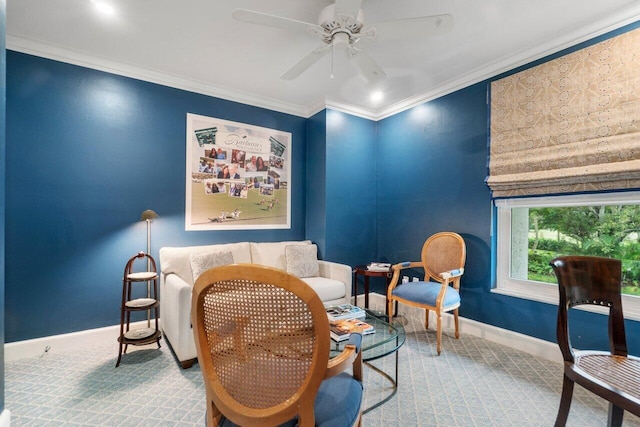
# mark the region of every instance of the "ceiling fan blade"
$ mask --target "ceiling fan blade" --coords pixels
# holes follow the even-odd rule
[[[387,40],[406,39],[439,34],[445,34],[453,29],[453,17],[449,14],[437,15],[381,22],[372,25],[377,30],[377,40]]]
[[[309,34],[316,34],[318,31],[323,32],[323,28],[315,24],[283,17],[245,9],[237,9],[232,12],[232,17],[236,20],[242,22],[266,26],[293,31],[298,33]]]
[[[361,7],[361,0],[336,0],[335,5],[335,12],[336,17],[341,16],[346,16],[355,22]]]
[[[351,59],[354,63],[362,75],[371,83],[375,83],[384,80],[386,77],[386,73],[382,69],[368,54],[361,50],[351,49]]]
[[[331,50],[332,46],[327,44],[326,46],[322,46],[312,51],[283,73],[279,78],[286,80],[292,80],[296,78],[314,64],[321,58]]]

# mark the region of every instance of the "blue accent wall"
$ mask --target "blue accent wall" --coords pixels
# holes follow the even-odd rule
[[[376,189],[376,148],[377,126],[376,122],[328,109],[326,121],[326,180],[327,184],[326,195],[326,254],[329,259],[334,259],[352,266],[377,260],[376,242],[377,238],[376,219],[377,194]]]
[[[378,125],[378,198],[377,202],[378,250],[380,258],[387,258],[392,262],[419,261],[420,252],[426,238],[439,231],[455,231],[462,235],[467,245],[467,262],[462,282],[460,316],[552,342],[556,341],[557,306],[492,293],[491,237],[492,208],[490,192],[485,184],[488,130],[486,94],[488,82],[482,82],[380,121]],[[605,317],[594,313],[576,312],[571,319],[573,344],[580,348],[608,348]],[[636,354],[640,352],[640,322],[626,321],[629,352]],[[409,273],[422,276],[421,269]]]
[[[490,192],[484,183],[487,172],[488,111],[487,96],[489,81],[484,81],[413,108],[378,122],[378,197],[377,201],[378,253],[381,258],[389,258],[392,262],[419,261],[421,247],[428,236],[443,230],[456,231],[462,235],[467,245],[467,262],[462,282],[460,316],[552,342],[556,341],[557,306],[498,294],[491,292],[494,278],[491,254],[492,205]],[[605,316],[577,310],[570,318],[573,344],[578,348],[593,348],[608,349]],[[627,342],[630,353],[640,354],[640,321],[626,321]],[[588,45],[637,27],[637,23],[593,40]],[[566,54],[588,44],[582,44],[561,53]],[[525,68],[521,68],[495,78],[499,78]],[[545,60],[561,55],[557,54]]]
[[[376,208],[377,204],[376,181],[376,170],[377,123],[333,110],[323,110],[310,118],[308,126],[307,191],[307,237],[317,243],[322,258],[339,262],[352,266],[364,264],[377,259],[377,245]],[[362,293],[362,286],[357,290]],[[371,282],[375,285],[375,278]]]
[[[317,243],[324,258],[353,266],[367,263],[377,258],[376,241],[377,237],[376,220],[376,167],[377,123],[372,121],[329,109],[320,112],[310,118],[308,126],[307,203],[307,238]]]
[[[244,241],[268,241],[310,239],[318,244],[322,258],[354,265],[376,260],[395,262],[418,259],[424,239],[436,232],[448,229],[462,234],[468,246],[467,262],[461,293],[463,302],[459,313],[464,317],[554,342],[556,306],[492,293],[492,207],[489,189],[485,186],[488,131],[487,80],[376,122],[327,109],[307,119],[14,52],[6,52],[6,171],[0,183],[5,219],[5,335],[9,342],[118,324],[122,273],[126,259],[146,247],[146,226],[138,220],[143,209],[153,209],[161,216],[152,223],[152,254],[155,258],[160,247]],[[255,230],[191,232],[184,231],[186,116],[188,112],[292,132],[292,227],[288,230]],[[581,347],[607,347],[606,340],[595,339],[594,328],[604,317],[591,313],[577,313],[573,325]],[[640,322],[627,321],[629,351],[640,354]],[[373,289],[381,293],[382,284],[372,280]]]
[[[379,233],[378,248],[380,255],[393,263],[405,261],[419,261],[422,246],[429,236],[440,231],[454,231],[462,235],[467,245],[467,261],[461,294],[464,302],[461,312],[465,317],[479,320],[492,311],[486,300],[490,281],[490,236],[491,204],[490,193],[483,180],[486,176],[487,134],[486,117],[487,113],[486,84],[477,84],[385,119],[379,123],[378,176],[378,214]],[[421,276],[422,270],[408,273]]]
[[[6,39],[5,31],[6,25],[6,0],[0,0],[0,224],[5,224],[5,208],[6,204],[5,200],[6,166],[6,139],[5,135],[6,123]],[[0,227],[0,343],[4,344],[5,339],[4,325],[5,299],[5,226]],[[5,406],[4,391],[5,387],[4,362],[4,345],[1,346],[0,353],[0,412],[4,411]]]
[[[6,337],[9,342],[118,324],[123,268],[129,257],[146,248],[146,224],[138,220],[142,211],[151,208],[161,216],[152,223],[152,254],[157,260],[159,247],[242,241],[298,240],[305,238],[306,119],[94,70],[9,51],[7,55],[6,246]],[[184,231],[186,150],[186,116],[187,112],[292,132],[292,220],[291,230]]]
[[[308,141],[307,148],[307,180],[305,184],[306,190],[306,238],[311,240],[317,244],[320,258],[325,258],[326,246],[326,166],[326,110],[323,110],[308,119],[307,130]]]

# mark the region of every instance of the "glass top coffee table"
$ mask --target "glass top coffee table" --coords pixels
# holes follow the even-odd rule
[[[398,367],[398,350],[404,343],[406,338],[404,328],[399,320],[395,320],[391,323],[388,322],[388,316],[381,312],[365,308],[366,314],[364,321],[372,325],[375,329],[375,333],[363,335],[362,344],[362,353],[363,363],[387,379],[392,384],[392,392],[382,400],[363,410],[363,414],[368,412],[386,402],[394,396],[397,391]],[[395,353],[395,376],[393,377],[388,373],[369,363],[375,360],[391,355]],[[337,342],[331,340],[331,357],[337,356],[344,348],[348,340]]]

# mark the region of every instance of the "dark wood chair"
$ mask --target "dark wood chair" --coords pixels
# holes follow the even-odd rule
[[[550,262],[558,281],[559,293],[559,301],[557,327],[557,340],[564,359],[564,374],[562,395],[555,426],[565,426],[571,405],[574,382],[609,401],[608,426],[621,426],[625,410],[640,416],[640,357],[628,356],[621,297],[621,261],[607,258],[584,256],[564,256],[556,258]],[[574,350],[570,342],[568,322],[568,312],[570,308],[586,304],[608,307],[608,327],[610,351]]]

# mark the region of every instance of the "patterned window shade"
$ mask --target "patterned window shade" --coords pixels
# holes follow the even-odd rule
[[[640,28],[491,83],[491,112],[489,165],[490,173],[486,181],[495,197],[501,197],[640,188]]]

